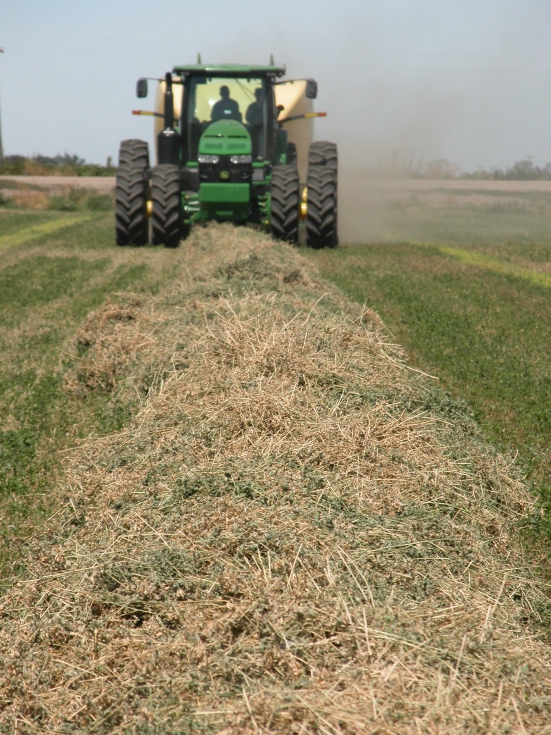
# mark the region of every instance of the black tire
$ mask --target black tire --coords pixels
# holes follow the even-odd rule
[[[298,243],[300,194],[298,170],[295,166],[275,166],[272,171],[271,188],[271,210],[270,229],[272,236],[278,239],[294,243]]]
[[[336,184],[333,171],[328,166],[310,166],[308,171],[307,188],[307,202],[306,237],[307,245],[313,248],[334,247],[337,243],[337,215]]]
[[[286,165],[290,165],[297,166],[297,151],[296,144],[289,142],[286,148]]]
[[[335,218],[335,236],[333,246],[338,246],[338,152],[336,144],[326,141],[314,141],[309,148],[309,167],[320,165],[326,166],[334,172],[335,182],[335,197],[336,201]]]
[[[152,203],[152,236],[153,244],[163,244],[167,247],[174,248],[178,246],[181,239],[187,236],[190,227],[184,225],[182,219],[181,191],[180,182],[180,170],[178,166],[170,164],[161,164],[153,168],[151,181]]]
[[[121,142],[119,150],[119,165],[139,165],[146,169],[149,168],[149,154],[148,143],[138,139],[128,139]]]
[[[145,169],[140,165],[124,165],[119,166],[117,171],[115,201],[115,215],[116,243],[121,246],[133,244],[141,246],[148,243],[148,219],[146,214],[148,183]]]
[[[308,166],[326,166],[331,169],[334,173],[336,184],[338,181],[338,153],[336,144],[326,141],[316,141],[310,145],[309,149]]]

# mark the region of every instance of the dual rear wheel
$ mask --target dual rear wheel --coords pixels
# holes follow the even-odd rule
[[[306,239],[308,245],[313,248],[334,247],[338,245],[338,157],[337,146],[333,143],[326,141],[316,141],[310,145],[308,164],[307,197]]]
[[[271,206],[270,229],[272,236],[278,239],[293,243],[298,243],[299,233],[299,220],[300,190],[298,170],[296,165],[277,165],[272,169],[271,188]]]
[[[116,182],[115,213],[116,241],[119,246],[130,245],[141,246],[149,243],[151,230],[151,240],[153,244],[163,244],[167,247],[173,248],[178,246],[180,240],[188,234],[189,228],[182,223],[180,183],[180,172],[178,166],[165,164],[149,169],[149,154],[147,142],[132,139],[123,141],[120,147]],[[148,212],[148,202],[152,203]]]
[[[307,245],[313,248],[334,247],[338,244],[337,223],[338,217],[338,158],[335,144],[325,141],[311,143],[309,154],[307,183],[306,240]],[[272,170],[271,193],[271,208],[270,227],[271,233],[275,238],[297,244],[299,240],[299,215],[301,200],[298,170],[294,161],[291,165],[277,165]]]
[[[132,245],[141,246],[147,244],[148,240],[147,196],[148,188],[147,169],[139,165],[130,163],[118,166],[116,181],[115,212],[116,241],[118,245]]]
[[[151,215],[152,229],[152,244],[163,244],[171,249],[177,247],[181,239],[189,234],[189,225],[183,225],[180,184],[180,171],[178,166],[167,164],[162,164],[152,168],[151,187],[152,211]]]

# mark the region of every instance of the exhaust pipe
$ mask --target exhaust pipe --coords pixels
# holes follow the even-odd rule
[[[164,122],[165,126],[158,136],[158,160],[159,164],[168,164],[179,165],[180,161],[180,136],[174,129],[174,113],[172,83],[172,75],[168,71],[165,76],[164,111]]]
[[[167,72],[165,76],[164,110],[165,128],[174,128],[174,114],[173,101],[172,80],[172,76],[170,72]]]

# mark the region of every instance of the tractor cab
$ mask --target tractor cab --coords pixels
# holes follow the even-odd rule
[[[212,135],[209,129],[215,123],[235,122],[240,123],[250,137],[253,158],[262,160],[271,158],[272,139],[270,135],[273,131],[273,90],[266,77],[227,78],[221,77],[202,77],[196,76],[191,78],[187,86],[182,113],[182,130],[184,134],[183,146],[189,160],[197,160],[200,139],[203,134]]]

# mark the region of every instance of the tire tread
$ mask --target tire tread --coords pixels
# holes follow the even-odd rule
[[[298,242],[299,211],[300,195],[298,169],[292,165],[278,165],[273,168],[271,183],[271,209],[270,228],[272,236],[278,239],[294,243]]]
[[[149,148],[147,142],[137,139],[128,139],[121,142],[119,150],[119,165],[139,165],[146,169],[149,168]]]
[[[307,183],[308,199],[306,225],[306,238],[308,246],[313,248],[334,247],[337,243],[337,209],[335,176],[333,170],[325,165],[309,166]]]
[[[153,206],[152,211],[152,236],[153,244],[163,244],[167,247],[172,248],[177,247],[182,237],[187,236],[187,229],[182,222],[181,192],[180,183],[180,171],[178,166],[167,164],[161,164],[153,168],[151,181],[152,199]]]
[[[336,181],[338,178],[338,152],[336,144],[328,141],[314,141],[309,148],[309,155],[308,160],[309,166],[313,166],[324,165],[334,171]]]
[[[145,245],[148,241],[148,220],[146,216],[147,186],[147,181],[144,168],[138,164],[123,164],[117,170],[115,198],[115,217],[116,239],[117,245]]]

